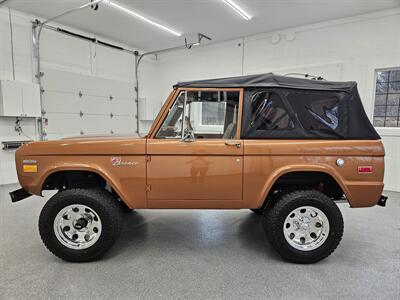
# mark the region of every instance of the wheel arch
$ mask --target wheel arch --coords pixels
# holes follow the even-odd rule
[[[47,172],[43,176],[39,185],[40,187],[40,193],[41,195],[43,190],[61,189],[63,188],[62,184],[72,184],[72,188],[81,187],[91,187],[100,186],[106,188],[107,184],[111,188],[111,192],[116,196],[121,199],[124,204],[130,208],[133,206],[127,202],[122,190],[117,185],[109,174],[101,171],[100,169],[83,166],[75,166],[73,167],[57,167],[53,168]],[[92,181],[75,181],[78,179],[82,179],[85,178]]]
[[[350,194],[344,183],[342,179],[333,168],[328,167],[324,166],[296,165],[298,166],[288,166],[280,169],[274,172],[269,178],[266,182],[263,188],[263,192],[261,194],[258,205],[259,208],[263,207],[269,202],[271,193],[273,193],[278,185],[282,183],[281,181],[291,176],[297,177],[303,175],[309,175],[313,176],[321,174],[325,177],[324,180],[331,180],[331,182],[335,183],[349,202],[350,204],[351,200],[349,197]]]

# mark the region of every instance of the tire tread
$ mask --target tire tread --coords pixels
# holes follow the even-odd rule
[[[268,240],[273,247],[284,259],[297,263],[314,263],[327,257],[333,253],[338,246],[342,238],[344,225],[342,216],[338,207],[331,199],[319,191],[311,190],[297,190],[283,195],[270,210],[264,210],[263,219],[264,232]],[[282,229],[281,225],[279,221],[282,213],[286,207],[298,199],[303,199],[305,198],[310,199],[328,207],[335,216],[335,222],[338,229],[332,234],[334,235],[332,241],[325,251],[317,251],[301,252],[303,251],[296,250],[291,253],[282,247],[282,242],[280,241],[280,237]],[[313,252],[314,256],[309,254]],[[326,246],[325,244],[320,247]]]
[[[42,240],[47,249],[56,256],[64,260],[74,262],[85,262],[97,260],[105,254],[114,243],[118,236],[121,230],[121,209],[120,205],[114,197],[105,190],[97,189],[89,189],[75,188],[61,191],[54,195],[45,205],[40,213],[39,222],[39,232]],[[52,214],[59,209],[61,203],[66,203],[64,207],[71,203],[71,198],[83,199],[87,199],[96,205],[100,205],[105,213],[107,212],[109,220],[109,226],[101,233],[106,235],[100,248],[95,251],[90,251],[98,242],[88,249],[76,250],[69,249],[59,243],[57,239],[54,235]],[[98,209],[92,208],[97,212]],[[49,225],[49,219],[52,221]]]

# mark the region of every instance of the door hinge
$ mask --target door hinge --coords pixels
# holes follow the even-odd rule
[[[149,155],[146,156],[146,161],[147,163],[151,162],[151,156]]]
[[[146,186],[146,191],[149,192],[151,191],[151,186],[152,185],[148,184]]]

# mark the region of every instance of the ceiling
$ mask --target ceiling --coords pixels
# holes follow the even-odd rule
[[[220,0],[115,0],[118,4],[135,11],[157,22],[184,34],[191,34],[200,32],[212,37],[213,42],[225,40],[302,25],[357,15],[400,6],[400,0],[233,0],[253,17],[249,22],[243,19]],[[156,27],[111,8],[103,3],[98,10],[85,9],[74,13],[62,18],[57,22],[70,26],[145,50],[153,50],[182,45],[184,37],[177,37]],[[88,0],[9,0],[6,5],[15,9],[44,18],[48,18],[88,2]]]

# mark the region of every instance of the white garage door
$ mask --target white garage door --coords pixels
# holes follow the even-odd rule
[[[134,98],[134,88],[132,83],[102,78],[57,70],[44,69],[43,85],[44,89],[43,98],[44,117],[48,119],[48,123],[45,129],[48,139],[70,136],[100,134],[134,134],[136,130],[136,125],[135,121],[136,109]]]
[[[136,111],[133,75],[134,69],[134,59],[133,55],[117,50],[105,47],[51,31],[44,30],[41,42],[41,57],[43,76],[42,80],[44,92],[43,97],[43,109],[48,122],[44,129],[47,135],[47,139],[54,139],[71,136],[109,134],[134,134],[136,130]]]

